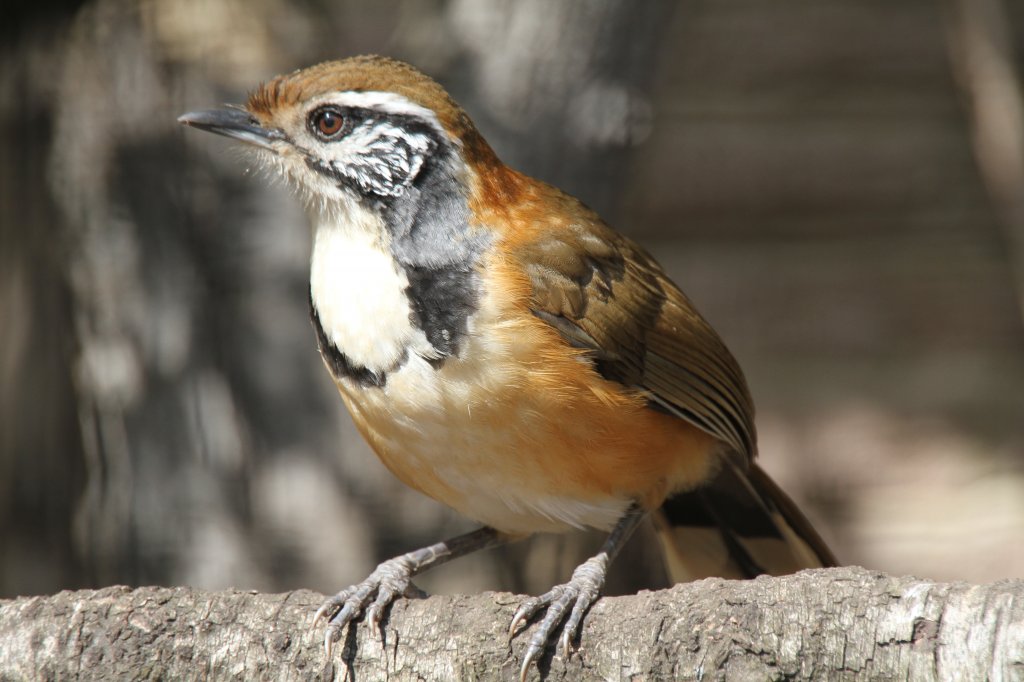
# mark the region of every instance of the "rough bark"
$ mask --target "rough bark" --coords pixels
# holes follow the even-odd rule
[[[569,661],[550,655],[540,662],[540,673],[547,679],[873,679],[950,680],[1017,679],[1024,671],[1024,581],[1006,581],[988,585],[946,584],[852,568],[805,571],[793,576],[742,581],[706,580],[633,596],[601,599],[592,609]],[[361,625],[348,633],[328,663],[321,647],[321,627],[312,627],[312,614],[322,597],[308,590],[274,595],[240,591],[208,592],[186,588],[110,588],[0,601],[0,679],[362,679],[514,679],[526,637],[507,638],[506,629],[520,598],[503,592],[396,602],[376,638]]]

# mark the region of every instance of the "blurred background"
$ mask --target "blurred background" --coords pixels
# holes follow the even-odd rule
[[[308,228],[295,200],[248,170],[248,160],[227,141],[180,128],[174,118],[184,111],[241,100],[258,81],[323,60],[373,51],[408,60],[446,84],[507,163],[576,194],[653,252],[724,337],[746,371],[756,401],[763,465],[801,504],[843,561],[895,573],[981,582],[1024,575],[1024,110],[1024,4],[1002,0],[695,0],[632,2],[628,0],[94,0],[5,3],[0,11],[0,597],[116,583],[333,591],[363,577],[379,560],[470,528],[472,524],[394,481],[357,435],[320,361],[307,315]],[[426,589],[542,591],[566,578],[600,536],[544,537],[456,562],[423,578]],[[611,592],[662,584],[657,554],[640,536],[616,569]]]

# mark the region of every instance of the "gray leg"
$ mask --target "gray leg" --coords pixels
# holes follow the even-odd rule
[[[384,608],[401,596],[422,596],[422,592],[411,583],[413,576],[429,568],[470,553],[503,544],[514,539],[491,528],[485,527],[469,533],[408,553],[381,563],[363,582],[349,587],[326,599],[315,614],[314,623],[321,618],[329,618],[324,640],[325,652],[330,656],[333,643],[339,639],[345,625],[365,611],[367,621],[372,633],[377,631]]]
[[[509,629],[509,634],[514,634],[519,625],[527,621],[543,607],[548,607],[545,617],[532,637],[525,653],[520,672],[520,680],[525,681],[530,666],[541,656],[553,631],[563,619],[570,605],[572,609],[561,633],[560,644],[564,658],[568,657],[570,642],[575,635],[586,611],[597,598],[605,580],[608,566],[646,515],[645,511],[633,505],[618,522],[603,545],[601,551],[576,568],[569,582],[555,587],[543,595],[526,600],[516,612]]]

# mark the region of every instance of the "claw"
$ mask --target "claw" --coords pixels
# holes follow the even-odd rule
[[[524,619],[522,608],[520,608],[516,613],[510,623],[507,633],[510,639],[516,634],[517,629],[519,625]]]
[[[326,657],[330,659],[332,653],[333,645],[334,637],[333,639],[334,632],[330,626],[328,626],[325,631],[324,642],[324,648]]]
[[[527,676],[530,668],[540,657],[543,650],[543,646],[536,646],[532,641],[524,654],[523,662],[520,669],[519,682],[526,682]]]
[[[376,638],[380,624],[381,618],[381,610],[375,602],[366,612],[365,618],[371,635]]]
[[[574,632],[569,629],[568,625],[564,626],[559,640],[558,647],[563,658],[564,659],[568,659],[570,652],[570,641],[574,634]]]
[[[320,620],[328,618],[328,613],[340,608],[340,603],[336,601],[337,595],[327,599],[323,602],[314,615],[312,627],[316,627]]]
[[[384,609],[391,603],[397,599],[400,595],[382,586],[375,601],[367,608],[365,618],[370,631],[371,636],[375,639],[379,639],[381,625]]]
[[[510,624],[508,632],[510,637],[514,636],[519,626],[529,620],[539,609],[544,603],[541,597],[532,597],[524,602],[516,612]]]

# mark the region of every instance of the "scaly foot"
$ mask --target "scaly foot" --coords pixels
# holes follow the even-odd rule
[[[328,619],[324,640],[326,655],[330,657],[333,643],[339,640],[345,626],[364,612],[372,634],[378,631],[384,609],[401,596],[421,597],[426,595],[410,581],[417,569],[407,554],[381,563],[362,583],[349,587],[326,599],[315,614],[314,623],[319,622],[322,617]]]
[[[547,607],[545,617],[532,637],[526,650],[520,670],[520,680],[525,680],[530,666],[541,657],[553,633],[571,606],[569,617],[562,629],[559,645],[564,659],[568,658],[570,651],[570,643],[577,634],[585,612],[598,598],[600,589],[605,580],[609,559],[607,554],[601,553],[577,567],[568,583],[554,587],[543,595],[526,600],[517,611],[510,625],[509,634],[514,635],[519,625],[527,621],[542,608]]]
[[[324,601],[314,616],[314,625],[322,618],[328,619],[324,640],[326,655],[330,657],[333,644],[339,639],[345,626],[364,612],[372,633],[377,633],[384,609],[400,597],[422,597],[426,594],[412,583],[413,576],[429,568],[480,549],[496,546],[509,541],[511,537],[486,527],[403,555],[381,563],[365,580],[342,591]]]
[[[571,640],[576,636],[585,613],[598,597],[600,589],[605,581],[608,566],[646,515],[646,511],[633,504],[620,519],[609,535],[598,554],[577,567],[568,583],[557,586],[542,596],[529,598],[523,603],[514,616],[509,629],[510,636],[514,635],[519,625],[524,623],[542,608],[546,607],[547,611],[543,620],[529,642],[520,670],[520,681],[524,682],[531,665],[540,658],[554,630],[564,618],[571,605],[568,619],[562,629],[560,645],[564,660],[569,657]]]

